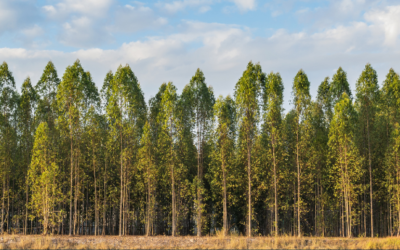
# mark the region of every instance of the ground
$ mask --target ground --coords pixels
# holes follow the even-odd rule
[[[192,236],[182,237],[158,236],[149,237],[139,236],[127,236],[123,237],[115,236],[43,236],[37,235],[33,236],[13,235],[4,235],[0,237],[0,248],[5,249],[108,249],[400,249],[400,238],[394,237],[369,239],[371,238],[340,238],[304,237],[300,238],[296,237],[254,237],[250,238],[244,237],[222,237],[218,236],[197,238]]]

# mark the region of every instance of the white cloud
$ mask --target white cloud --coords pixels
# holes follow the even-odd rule
[[[46,5],[41,8],[47,13],[50,18],[58,20],[62,20],[66,18],[71,14],[79,14],[91,17],[99,18],[104,17],[114,1],[115,0],[83,0],[85,1],[79,0],[62,0],[55,5]]]
[[[199,12],[203,13],[211,9],[210,5],[216,1],[210,0],[179,0],[167,3],[158,3],[158,5],[166,11],[170,13],[174,13],[185,10],[187,8],[198,8]]]
[[[211,7],[207,5],[203,6],[202,5],[199,9],[199,12],[202,13],[209,12],[207,11],[211,10]]]
[[[24,29],[21,31],[27,38],[32,39],[33,39],[44,34],[44,30],[39,26],[36,23],[34,26],[30,28]]]
[[[86,16],[77,17],[68,22],[66,22],[62,25],[62,29],[59,35],[59,41],[63,44],[69,46],[78,47],[91,47],[102,44],[102,43],[112,41],[112,37],[102,26],[96,25],[94,21]]]
[[[19,34],[15,35],[15,40],[26,48],[33,48],[37,49],[41,48],[41,49],[45,48],[52,43],[47,39],[45,35],[45,31],[43,28],[36,24],[35,24],[31,27],[26,29],[22,29]]]
[[[114,50],[92,49],[80,50],[73,52],[62,52],[46,50],[0,49],[0,57],[9,63],[18,83],[22,83],[23,79],[29,74],[34,82],[38,80],[43,69],[48,60],[53,60],[58,69],[61,77],[66,66],[78,58],[81,60],[83,67],[91,72],[98,86],[101,87],[105,75],[110,69],[115,71],[119,64],[129,63],[139,80],[147,99],[156,93],[161,82],[172,81],[181,89],[187,84],[198,67],[205,72],[207,83],[213,86],[216,94],[233,94],[234,87],[249,61],[260,62],[265,72],[274,71],[281,72],[285,85],[285,94],[286,106],[288,110],[293,77],[300,68],[304,69],[308,75],[311,82],[311,90],[314,97],[318,86],[325,76],[331,76],[338,67],[342,66],[348,73],[349,81],[354,88],[355,82],[366,63],[370,62],[378,72],[380,82],[391,66],[400,72],[400,42],[397,37],[390,40],[390,45],[386,41],[386,31],[381,19],[377,18],[377,11],[371,11],[364,16],[368,22],[356,22],[313,33],[303,32],[291,33],[284,30],[278,30],[271,36],[267,38],[253,37],[250,30],[244,27],[214,23],[188,22],[182,22],[180,32],[163,37],[151,37],[147,39],[126,43]],[[393,8],[383,9],[379,16],[394,16]],[[86,21],[82,19],[80,25],[84,26]],[[73,29],[71,25],[66,29]]]
[[[115,11],[115,15],[114,24],[108,26],[107,28],[110,33],[118,32],[129,33],[135,32],[140,30],[147,29],[158,28],[168,23],[167,19],[162,17],[158,17],[151,8],[142,5],[134,6],[130,5],[126,5],[122,7],[118,7]]]
[[[56,8],[54,6],[50,5],[46,5],[42,7],[43,11],[45,11],[49,16],[54,17],[56,16],[57,12]]]
[[[105,44],[115,41],[115,34],[122,33],[126,33],[130,34],[141,30],[150,29],[157,29],[169,23],[166,18],[156,15],[152,9],[139,2],[135,2],[119,6],[115,0],[89,0],[85,1],[77,0],[63,0],[55,5],[47,5],[42,8],[49,19],[59,23],[58,40],[61,44],[78,48],[88,48]]]
[[[36,7],[33,1],[19,0],[2,0],[0,3],[0,35],[5,32],[18,33],[21,29],[25,29],[30,28],[37,22],[42,18],[39,15]]]
[[[364,12],[368,11],[372,8],[376,6],[383,1],[377,0],[330,0],[326,6],[308,7],[296,11],[296,15],[300,22],[307,24],[309,27],[313,27],[319,29],[328,29],[333,27],[342,25],[346,25],[350,22],[357,21],[361,19]]]
[[[239,9],[239,10],[243,11],[254,10],[256,7],[256,0],[232,0],[237,6]]]
[[[109,11],[115,0],[60,0],[57,4],[51,5],[46,5],[42,7],[43,12],[46,14],[47,18],[58,25],[58,35],[57,37],[60,43],[64,45],[80,48],[87,48],[93,46],[97,46],[106,43],[108,43],[113,40],[112,36],[106,31],[104,23],[109,19]]]
[[[378,31],[383,29],[385,38],[385,44],[392,46],[399,45],[397,43],[400,33],[400,6],[389,6],[384,9],[378,10],[374,10],[367,13],[365,15],[366,20],[375,24]]]
[[[197,8],[200,13],[208,12],[211,8],[211,5],[222,2],[232,2],[239,10],[243,12],[251,10],[255,10],[257,5],[255,0],[177,0],[165,3],[159,2],[157,5],[165,10],[170,13],[175,13],[181,11],[183,11],[188,8]],[[225,10],[229,12],[230,6],[225,6]]]

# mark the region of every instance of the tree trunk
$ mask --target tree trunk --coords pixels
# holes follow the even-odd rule
[[[121,182],[120,184],[121,188],[120,193],[120,210],[119,227],[119,236],[122,236],[122,228],[123,224],[122,223],[123,217],[122,212],[123,214],[123,172],[123,153],[122,136],[122,132],[121,134],[121,148],[120,165],[120,178]]]
[[[147,199],[147,216],[146,223],[146,236],[150,236],[150,220],[151,214],[150,216],[151,196],[151,187],[149,171],[150,166],[148,164],[147,169],[148,184]],[[148,157],[150,160],[149,156]]]
[[[176,205],[175,184],[174,173],[173,154],[173,146],[172,127],[172,120],[170,120],[171,131],[170,136],[171,141],[170,150],[170,165],[171,171],[172,189],[172,237],[174,237],[176,233]]]
[[[351,237],[350,228],[349,203],[349,196],[348,190],[349,188],[348,183],[348,179],[347,160],[347,148],[345,145],[344,159],[345,157],[345,176],[344,180],[345,184],[344,186],[345,194],[345,198],[346,216],[346,225],[347,237]]]
[[[3,192],[2,197],[3,195],[2,200],[2,211],[1,226],[1,234],[5,233],[4,232],[4,221],[5,217],[4,216],[5,206],[4,202],[5,196],[5,175],[3,178],[3,185],[2,194]]]
[[[107,220],[106,222],[106,185],[107,167],[107,154],[106,152],[105,163],[105,168],[103,177],[104,185],[104,189],[103,206],[103,221],[102,234],[104,237],[105,233]]]
[[[171,165],[171,169],[172,187],[172,236],[174,237],[176,233],[175,231],[176,231],[176,207],[175,200],[176,202],[175,191],[175,187],[174,172],[174,168],[172,163]]]
[[[198,180],[197,193],[198,201],[197,222],[197,236],[201,238],[202,220],[201,216],[202,214],[202,196],[201,192],[202,184],[202,174],[201,153],[201,147],[202,145],[201,140],[202,140],[200,124],[199,119],[199,111],[197,108],[197,133],[198,147],[197,151],[198,155],[197,154],[198,171],[197,176]]]
[[[72,216],[73,198],[73,173],[74,169],[73,152],[73,147],[72,130],[71,132],[71,138],[70,136],[71,144],[71,155],[70,159],[71,163],[70,182],[70,208],[69,225],[69,236],[71,236],[72,232]]]
[[[248,237],[251,237],[251,222],[252,216],[251,197],[251,147],[250,136],[248,133],[247,138],[247,151],[248,171],[248,211]],[[249,131],[248,132],[249,134]]]
[[[28,222],[28,198],[29,186],[27,181],[26,184],[26,201],[25,216],[24,231],[25,236],[27,234]]]
[[[275,204],[274,208],[275,208],[274,212],[275,218],[275,223],[274,227],[275,231],[275,236],[279,235],[278,234],[278,212],[277,195],[277,186],[276,169],[276,165],[275,148],[275,138],[273,134],[272,142],[273,140],[273,145],[272,147],[273,151],[273,155],[274,173],[274,198]]]
[[[369,165],[370,183],[370,203],[371,225],[371,238],[375,237],[374,236],[373,221],[373,197],[372,178],[372,174],[371,157],[371,153],[370,138],[369,119],[369,109],[367,112],[367,124],[368,142],[368,147],[369,161]]]
[[[223,235],[226,236],[227,236],[228,231],[227,212],[227,197],[226,178],[226,173],[225,158],[223,153],[223,149],[221,149],[222,168],[223,174]]]
[[[399,237],[400,235],[400,195],[399,182],[400,174],[398,162],[398,156],[396,151],[396,165],[397,173],[396,177],[397,181],[397,195],[398,211],[398,224],[397,237]]]
[[[77,234],[77,230],[79,234],[79,224],[78,227],[77,229],[77,222],[78,218],[77,212],[78,206],[78,196],[79,188],[78,190],[79,182],[77,170],[79,166],[77,163],[74,169],[75,173],[75,186],[74,203],[74,235]]]
[[[300,172],[299,153],[299,123],[297,126],[297,136],[296,140],[297,140],[296,146],[297,158],[297,187],[298,185],[297,194],[297,203],[298,203],[297,207],[297,211],[298,237],[301,237],[301,233],[300,216],[300,210],[301,206],[300,201]]]
[[[94,160],[93,160],[94,178],[94,187],[95,205],[95,222],[94,235],[97,236],[98,232],[98,222],[99,218],[98,211],[97,194],[97,187],[96,170],[96,166],[94,154],[94,147],[93,149],[93,156]]]

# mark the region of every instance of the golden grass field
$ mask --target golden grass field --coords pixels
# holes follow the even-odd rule
[[[304,237],[300,238],[288,236],[275,237],[255,237],[249,238],[240,236],[232,237],[222,237],[218,236],[204,237],[199,238],[190,236],[184,237],[156,236],[152,237],[136,236],[127,236],[123,237],[113,236],[77,236],[73,237],[65,236],[40,236],[4,235],[0,237],[0,248],[5,249],[400,249],[400,237],[377,238],[373,239],[367,238],[333,238],[311,237]]]

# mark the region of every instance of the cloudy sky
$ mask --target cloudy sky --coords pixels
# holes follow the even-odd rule
[[[48,61],[52,59],[61,77],[66,67],[79,58],[85,70],[91,72],[98,87],[102,86],[104,77],[109,70],[115,71],[119,65],[129,64],[138,78],[147,99],[155,95],[161,83],[171,81],[181,90],[198,68],[203,70],[208,84],[213,85],[216,96],[232,94],[235,85],[249,61],[260,62],[264,72],[280,72],[285,84],[285,109],[291,108],[290,102],[293,77],[301,67],[308,74],[311,85],[311,94],[315,99],[317,87],[326,76],[332,76],[340,65],[347,72],[350,83],[354,91],[356,81],[367,62],[377,70],[380,84],[390,68],[400,71],[400,2],[396,0],[333,0],[329,1],[297,0],[173,0],[169,1],[89,0],[0,0],[0,60],[7,62],[14,75],[19,89],[24,79],[29,75],[35,84]]]

